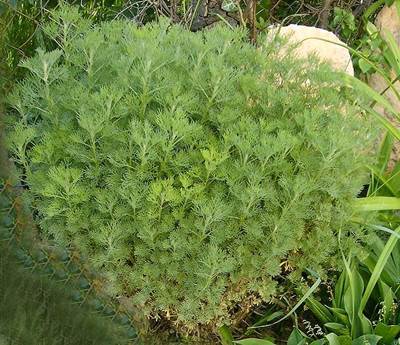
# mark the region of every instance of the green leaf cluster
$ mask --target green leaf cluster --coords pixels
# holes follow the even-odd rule
[[[378,238],[373,249],[364,262],[369,271],[366,276],[359,264],[356,260],[351,258],[347,259],[343,258],[345,269],[340,276],[336,284],[331,306],[324,305],[314,298],[308,298],[307,305],[312,312],[330,333],[326,337],[330,344],[359,344],[364,337],[369,337],[369,343],[389,345],[397,343],[400,332],[400,328],[398,324],[399,314],[397,308],[397,283],[393,283],[393,280],[386,283],[387,272],[393,268],[393,260],[398,254],[398,249],[396,245],[398,241],[400,228],[394,231],[381,227],[382,230],[390,231],[391,235],[385,244]],[[396,273],[392,272],[392,278],[396,279]],[[380,309],[376,311],[378,304]]]
[[[60,243],[77,245],[110,278],[110,291],[129,297],[148,317],[169,319],[187,331],[203,326],[214,327],[234,321],[236,304],[252,306],[281,291],[274,277],[284,274],[295,281],[307,267],[320,273],[339,262],[337,231],[343,227],[343,247],[353,247],[363,231],[348,224],[353,212],[352,200],[362,186],[371,137],[368,123],[348,101],[336,82],[337,76],[326,67],[282,56],[276,43],[262,44],[256,48],[247,42],[245,30],[230,30],[221,26],[199,33],[192,33],[166,21],[140,27],[126,20],[97,24],[81,18],[75,8],[61,7],[46,30],[58,45],[58,49],[51,51],[38,50],[36,56],[22,63],[31,74],[15,88],[11,98],[10,152],[20,167],[31,191],[43,231]]]

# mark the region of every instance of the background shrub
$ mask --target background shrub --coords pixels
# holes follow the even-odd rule
[[[111,292],[128,296],[148,316],[169,319],[182,328],[191,331],[201,326],[213,327],[236,320],[235,308],[239,303],[245,311],[282,290],[275,280],[279,276],[296,280],[307,267],[323,274],[324,268],[337,265],[337,230],[343,229],[342,245],[348,249],[361,234],[358,228],[348,225],[352,212],[351,201],[362,186],[363,168],[371,139],[366,122],[346,100],[334,83],[336,76],[325,67],[297,62],[291,56],[281,57],[274,43],[255,48],[247,42],[246,31],[218,27],[199,33],[192,33],[165,21],[140,28],[126,21],[96,24],[80,17],[75,9],[62,7],[46,30],[60,47],[52,51],[38,50],[36,56],[22,63],[30,72],[29,76],[15,88],[10,100],[14,109],[9,137],[11,152],[32,192],[42,230],[61,243],[76,245],[109,275]]]
[[[44,276],[40,276],[20,267],[14,258],[2,244],[2,255],[0,259],[0,268],[1,300],[0,307],[0,343],[6,345],[16,344],[20,345],[31,344],[56,345],[60,344],[87,345],[94,344],[99,345],[128,344],[128,340],[124,333],[114,325],[109,320],[96,315],[88,308],[72,304],[69,291],[51,281]]]

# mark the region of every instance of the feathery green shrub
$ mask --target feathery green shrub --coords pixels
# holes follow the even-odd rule
[[[348,225],[353,212],[351,202],[363,184],[363,168],[371,141],[368,124],[346,100],[345,95],[335,83],[337,76],[326,67],[297,61],[289,55],[283,57],[273,42],[256,48],[247,42],[245,30],[228,30],[221,26],[199,33],[192,33],[165,21],[139,28],[127,20],[96,24],[80,17],[75,8],[64,8],[54,14],[53,22],[45,30],[60,48],[52,51],[38,50],[36,56],[22,63],[31,73],[14,91],[10,99],[14,109],[12,119],[19,118],[9,133],[11,154],[20,167],[33,196],[42,230],[61,243],[76,245],[99,267],[109,275],[110,291],[127,296],[149,317],[170,319],[173,324],[190,331],[202,326],[213,327],[236,320],[235,307],[239,304],[245,309],[268,299],[281,290],[274,278],[281,274],[295,281],[307,267],[323,274],[325,267],[335,267],[338,260],[337,231],[343,227],[343,245],[351,248],[362,233],[358,227]]]

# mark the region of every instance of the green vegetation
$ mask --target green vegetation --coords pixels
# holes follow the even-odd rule
[[[124,343],[122,336],[114,336],[108,320],[97,315],[91,314],[89,309],[73,305],[68,292],[61,289],[59,285],[55,285],[45,277],[41,277],[23,269],[16,263],[14,258],[8,256],[3,250],[0,262],[1,289],[0,308],[0,332],[2,344],[14,344],[23,345],[40,344],[53,345],[58,344],[85,345],[94,344],[98,345],[127,344],[127,337]]]
[[[51,45],[43,34],[42,27],[43,23],[49,20],[50,11],[56,9],[63,1],[53,0],[44,1],[36,0],[0,0],[0,87],[9,90],[15,82],[23,76],[24,72],[19,66],[20,61],[25,58],[33,55],[37,47],[49,44]],[[126,18],[140,22],[146,22],[154,17],[154,13],[149,6],[139,1],[113,0],[86,0],[84,1],[68,0],[64,3],[74,3],[79,6],[79,10],[82,15],[95,21],[111,20],[115,18]]]
[[[374,224],[361,222],[375,238],[365,248],[368,255],[360,260],[350,255],[348,259],[343,258],[343,271],[337,280],[331,276],[326,289],[322,287],[315,297],[307,297],[305,312],[300,316],[304,323],[303,327],[295,328],[288,339],[287,344],[390,344],[398,344],[400,334],[399,295],[400,278],[399,273],[399,220],[398,213],[392,211],[400,209],[399,188],[399,162],[393,158],[393,149],[400,138],[398,129],[395,125],[399,119],[399,115],[385,94],[389,89],[395,97],[400,98],[395,86],[400,72],[399,62],[400,54],[394,37],[387,31],[383,36],[368,19],[378,8],[374,3],[365,15],[366,27],[366,34],[358,43],[362,50],[352,52],[361,71],[368,74],[379,73],[387,83],[387,87],[380,95],[358,79],[344,76],[344,80],[354,91],[355,96],[367,115],[375,120],[376,126],[385,130],[381,146],[375,162],[369,165],[371,180],[366,191],[367,197],[355,200],[356,207],[363,212],[379,211],[379,215]],[[336,10],[334,25],[341,23],[342,27],[354,28],[351,16],[347,13]],[[263,339],[249,338],[230,343],[269,345],[276,343],[273,338],[267,337]],[[270,325],[281,313],[273,310],[262,317],[254,326],[264,325],[266,319]],[[317,318],[316,325],[313,317]]]
[[[400,333],[400,317],[398,305],[398,294],[399,280],[396,280],[396,268],[398,264],[399,248],[398,242],[400,229],[393,231],[386,229],[384,230],[392,234],[385,244],[378,237],[374,245],[375,251],[371,251],[370,255],[362,262],[353,257],[344,260],[344,269],[335,283],[335,291],[321,294],[317,297],[323,299],[327,304],[322,304],[317,298],[307,296],[306,305],[322,326],[312,327],[309,321],[305,322],[306,327],[303,333],[298,327],[294,329],[287,342],[289,345],[308,344],[318,345],[373,344],[390,345],[397,344]],[[273,339],[265,339],[247,338],[242,340],[229,342],[228,344],[257,345],[274,345]]]
[[[8,96],[7,135],[9,154],[19,173],[0,171],[0,246],[0,344],[142,344],[303,345],[396,345],[400,338],[400,247],[399,240],[400,166],[392,152],[400,140],[399,115],[385,95],[374,91],[362,81],[378,71],[396,98],[400,96],[394,85],[400,74],[400,50],[393,36],[380,33],[371,22],[380,7],[400,1],[276,1],[228,0],[219,2],[94,0],[81,2],[78,8],[56,2],[22,1],[0,3],[0,87]],[[350,45],[359,79],[339,75],[314,61],[304,62],[278,53],[284,41],[266,43],[263,33],[271,23],[316,25],[332,30]],[[378,129],[382,143],[376,155],[373,147]],[[221,25],[193,34],[217,20]],[[0,167],[6,162],[4,152],[0,150]],[[125,17],[131,21],[112,20]]]
[[[280,290],[273,278],[282,273],[293,282],[307,267],[324,275],[324,267],[337,267],[340,258],[337,239],[338,230],[343,229],[342,248],[347,251],[354,247],[354,241],[363,237],[362,228],[348,223],[353,214],[352,201],[365,180],[366,153],[372,140],[368,122],[356,115],[358,109],[349,104],[327,69],[309,68],[306,73],[294,59],[278,57],[272,44],[257,50],[246,42],[246,32],[220,27],[195,35],[165,21],[140,28],[129,22],[119,21],[98,25],[80,17],[75,9],[64,6],[45,30],[55,41],[60,49],[47,52],[40,49],[34,57],[22,63],[31,73],[15,89],[10,99],[15,110],[9,135],[10,151],[23,173],[23,180],[29,185],[42,229],[59,243],[75,245],[87,255],[91,263],[107,273],[112,288],[129,296],[146,316],[171,320],[182,330],[191,331],[237,321],[233,310],[238,304],[252,306],[268,299]],[[281,272],[281,261],[286,260],[286,272]]]

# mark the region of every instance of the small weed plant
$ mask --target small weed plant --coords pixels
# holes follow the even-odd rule
[[[128,296],[148,317],[166,319],[181,330],[190,331],[236,322],[238,305],[248,310],[255,304],[268,300],[284,288],[277,283],[277,276],[296,281],[306,267],[320,273],[339,262],[337,232],[343,228],[342,246],[347,250],[363,235],[359,227],[348,224],[353,212],[352,201],[362,186],[369,145],[372,140],[368,124],[346,100],[345,94],[335,83],[337,76],[326,67],[297,61],[290,56],[282,57],[274,43],[256,48],[247,42],[247,32],[220,27],[195,34],[164,21],[139,28],[127,20],[96,24],[80,17],[74,8],[62,7],[45,31],[59,47],[51,51],[38,50],[36,56],[22,63],[31,72],[15,89],[10,98],[11,103],[9,137],[11,155],[21,169],[23,179],[30,189],[41,227],[48,236],[65,245],[74,244],[109,276],[111,293]]]

